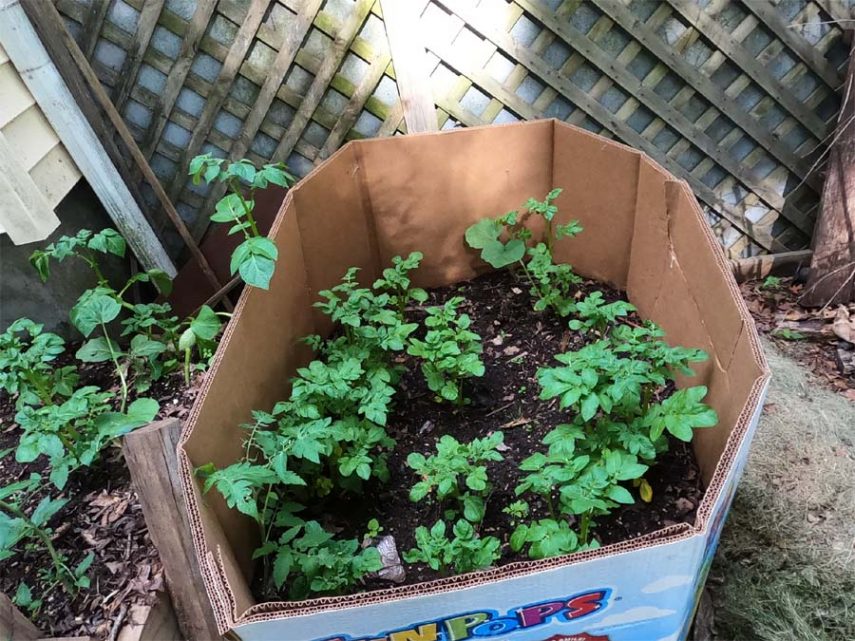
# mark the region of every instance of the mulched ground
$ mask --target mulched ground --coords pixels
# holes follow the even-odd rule
[[[115,446],[104,452],[100,461],[71,475],[67,486],[59,496],[70,501],[48,524],[54,529],[54,544],[74,567],[90,552],[96,553],[90,570],[91,586],[72,599],[60,588],[49,593],[41,610],[30,618],[42,631],[52,637],[91,636],[98,639],[114,638],[132,605],[153,604],[157,592],[163,589],[163,573],[158,554],[149,537],[140,504],[134,491],[119,447]],[[186,418],[201,383],[200,375],[187,390],[181,374],[176,374],[155,383],[145,396],[157,399],[161,405],[160,418]],[[46,554],[26,552],[0,563],[0,592],[12,597],[22,579],[33,589],[39,571],[50,564]],[[15,408],[10,398],[0,394],[0,451],[17,446],[21,431],[14,421]],[[46,466],[43,458],[26,465],[18,464],[11,453],[0,459],[0,487],[24,478],[32,472],[42,472]],[[82,384],[94,384],[118,393],[118,383],[109,365],[82,365],[79,369]],[[71,345],[66,353],[73,354],[79,346]],[[40,588],[33,590],[34,597],[42,596]],[[35,505],[24,508],[28,514]]]
[[[470,379],[465,391],[472,404],[459,408],[447,403],[436,403],[414,359],[403,355],[400,360],[406,367],[395,398],[395,409],[388,419],[388,431],[398,444],[389,461],[391,476],[389,484],[368,488],[365,501],[355,503],[351,499],[327,510],[338,516],[316,515],[328,527],[341,529],[342,536],[361,536],[369,518],[377,518],[387,534],[393,535],[400,553],[415,546],[414,530],[417,525],[431,526],[442,516],[440,508],[425,501],[413,504],[407,494],[417,479],[405,461],[409,452],[435,453],[435,443],[443,434],[451,434],[464,443],[498,429],[504,431],[503,461],[489,464],[487,473],[494,488],[481,531],[506,541],[510,533],[508,518],[500,510],[517,498],[513,492],[520,479],[519,462],[536,451],[546,451],[540,440],[558,423],[569,422],[568,412],[559,410],[556,403],[538,400],[537,368],[554,363],[553,354],[580,348],[587,338],[566,328],[567,322],[551,312],[535,312],[527,285],[508,270],[491,274],[461,285],[433,290],[426,305],[440,305],[452,296],[463,295],[467,302],[458,309],[471,315],[474,331],[482,337],[486,372],[483,378]],[[647,477],[654,490],[651,504],[638,502],[599,519],[593,534],[603,545],[630,539],[681,522],[693,523],[703,492],[698,467],[691,447],[672,439],[670,451],[663,455]],[[438,578],[439,574],[422,564],[407,565],[407,584]],[[623,295],[597,282],[580,285],[579,298],[599,288],[609,302]],[[549,517],[547,508],[537,500],[530,500],[533,519]],[[500,565],[527,559],[504,546]],[[284,595],[264,594],[262,586],[256,585],[256,593],[270,600]],[[422,320],[424,312],[419,309],[410,311],[412,319]],[[368,588],[388,587],[389,583],[376,583]],[[641,318],[630,316],[629,322],[640,323]]]
[[[855,400],[855,302],[845,306],[833,306],[823,309],[804,309],[797,303],[804,285],[792,278],[782,278],[779,287],[771,288],[763,285],[763,281],[749,281],[739,286],[760,332],[769,337],[784,353],[800,362],[817,375],[820,381],[851,400]]]

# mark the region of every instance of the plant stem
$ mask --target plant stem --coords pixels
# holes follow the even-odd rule
[[[190,348],[185,349],[184,367],[184,371],[185,385],[190,386],[190,370],[191,352]]]
[[[553,500],[551,493],[546,495],[547,503],[551,518],[554,520],[557,520],[556,513]]]
[[[128,396],[128,387],[126,377],[118,361],[117,355],[113,348],[113,345],[107,330],[106,324],[102,322],[101,324],[103,333],[105,337],[107,346],[110,353],[110,357],[119,376],[122,389],[122,398],[120,411],[124,414]]]
[[[229,179],[229,186],[233,192],[238,196],[243,208],[248,222],[249,222],[252,233],[252,235],[257,237],[261,235],[258,230],[256,222],[252,213],[252,209],[248,205],[248,200],[244,197],[239,185],[235,183],[235,179]]]
[[[582,545],[587,544],[588,540],[588,536],[591,517],[590,512],[586,512],[581,516],[580,525],[580,540]]]
[[[18,507],[3,500],[0,500],[0,509],[5,511],[22,520],[25,524],[43,543],[55,567],[63,578],[60,579],[67,590],[71,593],[73,585],[67,582],[67,577],[73,577],[73,574],[66,565],[63,558],[57,551],[53,544],[49,535],[46,531],[38,526]]]

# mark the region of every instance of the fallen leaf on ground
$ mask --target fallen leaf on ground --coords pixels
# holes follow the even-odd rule
[[[832,330],[836,336],[850,343],[855,343],[855,319],[851,318],[848,309],[841,304],[836,311],[832,327]]]

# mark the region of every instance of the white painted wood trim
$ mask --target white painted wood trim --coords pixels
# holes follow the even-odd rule
[[[46,239],[58,226],[60,221],[54,213],[50,204],[29,174],[18,161],[5,136],[0,131],[0,226],[9,236],[13,243],[19,245]]]
[[[121,233],[145,269],[160,268],[172,277],[176,274],[176,269],[93,130],[84,116],[41,42],[34,28],[17,0],[0,0],[0,42],[40,107]]]

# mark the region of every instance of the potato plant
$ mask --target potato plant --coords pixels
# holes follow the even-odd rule
[[[466,378],[483,376],[485,368],[480,356],[483,350],[480,336],[470,330],[471,320],[467,314],[458,314],[457,309],[465,300],[461,297],[453,297],[440,307],[430,307],[426,309],[427,317],[424,322],[427,329],[424,339],[411,338],[407,352],[411,355],[419,357],[422,361],[421,368],[428,386],[438,397],[460,405],[466,403],[462,385]]]
[[[283,163],[266,164],[259,168],[246,158],[230,162],[207,153],[191,159],[189,173],[195,185],[203,181],[208,184],[223,183],[229,192],[215,204],[215,212],[209,217],[213,222],[230,224],[228,235],[242,234],[244,239],[234,250],[231,257],[230,268],[232,275],[238,274],[246,284],[266,290],[273,275],[278,254],[278,249],[273,241],[260,233],[254,214],[255,202],[255,192],[272,184],[285,188],[292,186],[296,181]]]
[[[180,322],[167,303],[132,303],[127,300],[132,287],[138,283],[150,283],[162,294],[168,293],[172,283],[160,269],[137,273],[117,289],[105,277],[101,261],[108,257],[123,258],[127,247],[123,238],[112,229],[94,233],[85,229],[72,236],[64,236],[31,255],[30,261],[44,282],[51,276],[52,265],[69,260],[83,261],[94,274],[95,286],[83,292],[68,317],[86,340],[74,356],[82,363],[111,362],[120,385],[119,395],[92,385],[81,385],[77,366],[68,362],[64,340],[25,317],[12,323],[0,337],[0,389],[15,400],[15,422],[21,432],[17,446],[0,453],[0,458],[13,454],[18,463],[35,465],[45,471],[0,489],[0,561],[27,550],[42,552],[51,563],[28,583],[22,583],[14,596],[16,604],[35,611],[52,590],[60,588],[72,594],[88,585],[87,571],[94,558],[91,554],[73,568],[54,546],[50,522],[68,502],[59,492],[66,491],[71,473],[95,464],[102,452],[124,434],[153,420],[160,410],[158,402],[142,395],[154,381],[180,368],[182,351],[187,383],[192,365],[191,351],[200,357],[212,354],[221,325],[219,314],[205,306],[193,317]],[[33,588],[37,586],[40,596],[34,596]]]

